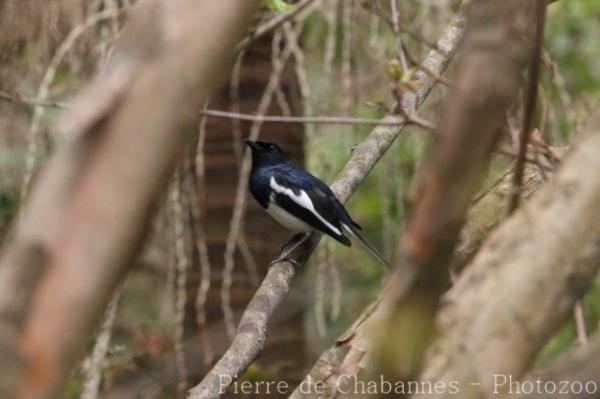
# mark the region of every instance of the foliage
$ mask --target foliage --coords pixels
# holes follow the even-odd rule
[[[265,4],[273,11],[278,12],[282,12],[289,11],[294,8],[293,6],[287,3],[282,0],[264,0]]]

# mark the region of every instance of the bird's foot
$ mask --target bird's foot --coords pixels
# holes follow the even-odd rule
[[[295,267],[299,268],[302,265],[298,261],[290,257],[282,257],[280,256],[270,262],[268,265],[270,267],[280,262],[288,262],[292,264]]]
[[[304,233],[297,233],[290,238],[287,243],[283,245],[281,251],[281,255],[274,260],[269,263],[269,267],[281,261],[286,261],[290,263],[296,267],[300,267],[302,265],[297,260],[293,259],[289,256],[293,251],[307,240],[310,234]]]
[[[294,245],[298,245],[298,242],[303,239],[306,235],[305,233],[297,233],[292,236],[281,248],[281,253],[291,252],[291,250],[295,248]]]

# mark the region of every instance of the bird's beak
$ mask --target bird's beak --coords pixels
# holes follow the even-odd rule
[[[252,141],[248,139],[245,139],[242,141],[252,149],[255,149],[256,148],[256,144]]]

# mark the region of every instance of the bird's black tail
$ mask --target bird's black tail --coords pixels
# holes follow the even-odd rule
[[[352,225],[348,225],[344,223],[343,226],[350,234],[352,236],[362,244],[367,250],[390,270],[391,270],[391,265],[375,247],[367,240],[359,229]]]

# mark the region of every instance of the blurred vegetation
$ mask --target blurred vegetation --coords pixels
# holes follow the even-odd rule
[[[344,115],[378,118],[384,114],[378,105],[392,103],[385,64],[395,55],[395,39],[388,27],[355,2],[339,1],[336,9],[317,13],[306,20],[300,35],[304,44],[312,107],[317,115]],[[540,105],[538,111],[538,126],[548,141],[557,145],[565,145],[591,120],[598,119],[589,112],[600,98],[600,3],[596,0],[561,0],[549,7]],[[373,297],[380,285],[383,274],[382,267],[360,248],[345,248],[326,239],[313,259],[305,281],[313,305],[306,316],[306,334],[311,344],[307,364],[339,335]],[[125,285],[117,322],[111,361],[116,371],[124,364],[135,368],[146,356],[168,350],[172,325],[172,294],[166,282],[170,278],[165,268],[155,266],[168,263],[165,236],[155,236],[136,270]],[[409,126],[348,203],[349,211],[365,231],[368,238],[390,258],[395,256],[400,230],[410,209],[410,192],[417,168],[422,161],[426,145],[426,131]],[[324,126],[315,127],[306,137],[307,169],[330,183],[348,159],[352,146],[360,142],[372,129],[364,126]],[[6,140],[16,132],[0,132],[4,136],[0,142],[0,238],[4,235],[20,204],[19,189],[25,163],[25,148],[22,139]],[[443,0],[411,1],[401,2],[402,26],[434,42],[456,9],[458,1]],[[72,56],[58,71],[51,97],[58,100],[70,96],[90,72]],[[575,323],[571,319],[549,342],[539,358],[539,363],[546,363],[575,341]],[[582,302],[588,331],[597,330],[600,319],[600,279]],[[438,86],[419,112],[420,117],[435,121],[437,111],[446,89]],[[416,58],[422,59],[429,49],[417,40],[404,34],[405,45]],[[35,97],[37,80],[21,75],[19,85],[23,97]],[[499,155],[492,166],[491,183],[509,162]],[[50,126],[60,114],[60,110],[47,110],[43,125]],[[78,397],[81,382],[75,378],[70,385],[69,397]],[[287,7],[282,1],[268,1],[274,11]],[[252,379],[263,372],[254,367],[245,378]],[[334,14],[337,22],[328,29],[328,17]],[[328,61],[328,42],[333,44],[332,59]],[[5,112],[0,117],[7,118],[14,114]],[[349,25],[344,26],[344,18],[349,18]],[[452,82],[452,67],[447,76]],[[318,319],[325,323],[318,328]],[[325,276],[325,283],[317,282]]]

